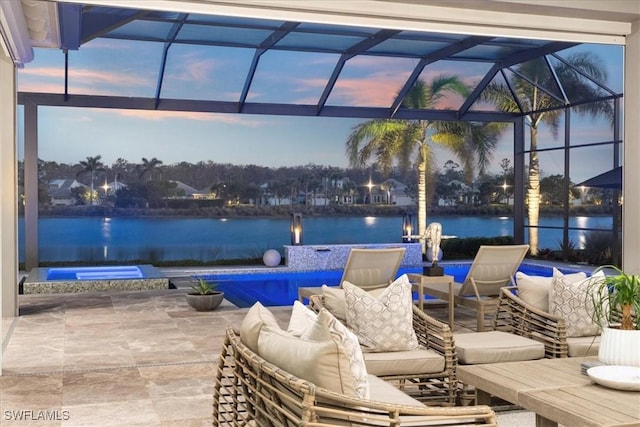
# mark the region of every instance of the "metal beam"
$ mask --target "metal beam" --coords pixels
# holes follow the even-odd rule
[[[121,109],[200,112],[209,113],[237,113],[237,103],[228,101],[213,101],[170,99],[160,99],[157,105],[155,98],[147,98],[116,96],[70,95],[65,99],[64,94],[18,92],[18,104],[25,104],[30,102],[43,106]],[[311,105],[268,103],[245,103],[242,113],[251,114],[334,117],[372,119],[390,118],[390,110],[384,107],[326,106],[319,115],[315,105]],[[420,110],[408,109],[399,111],[394,118],[410,120],[436,120],[453,121],[458,120],[500,122],[511,122],[517,118],[517,114],[501,112],[488,112],[484,111],[470,112],[463,117],[459,117],[457,112],[452,110]]]
[[[425,66],[440,60],[445,59],[455,54],[469,49],[492,39],[494,37],[485,37],[473,36],[456,43],[451,44],[428,55],[421,59],[414,69],[412,73],[405,83],[403,87],[399,92],[391,107],[391,116],[394,116],[399,107],[409,91],[413,86],[420,75]]]
[[[237,112],[242,112],[257,68],[257,66],[262,55],[284,37],[300,24],[296,22],[285,22],[279,29],[275,31],[262,41],[256,50],[246,77],[242,92],[237,105]]]
[[[318,115],[325,105],[328,98],[333,89],[338,78],[347,60],[351,59],[358,54],[363,52],[373,47],[399,33],[399,31],[393,30],[381,30],[375,34],[356,44],[347,49],[340,57],[321,95],[317,104]]]
[[[57,3],[58,8],[59,26],[61,45],[61,49],[66,50],[78,50],[81,44],[82,18],[82,6],[78,4]]]

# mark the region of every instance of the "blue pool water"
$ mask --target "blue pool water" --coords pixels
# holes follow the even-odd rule
[[[218,289],[225,293],[225,298],[239,307],[249,307],[258,301],[265,306],[289,306],[298,298],[298,287],[318,287],[324,284],[331,286],[337,286],[342,276],[342,269],[329,271],[260,273],[252,274],[219,274],[200,276],[208,281],[219,284]],[[456,282],[463,282],[469,269],[470,263],[464,264],[449,264],[443,265],[446,274],[454,276]],[[552,276],[552,267],[523,264],[519,270],[525,274],[547,276]],[[400,268],[398,276],[405,273],[420,273],[422,268]],[[579,271],[570,269],[560,269],[564,274]]]
[[[71,267],[49,268],[46,275],[46,280],[99,280],[122,279],[136,279],[145,277],[141,269],[137,266],[100,266],[98,267]]]

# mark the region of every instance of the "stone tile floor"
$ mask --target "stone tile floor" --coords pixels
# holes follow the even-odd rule
[[[186,304],[184,288],[175,290],[72,294],[20,295],[20,318],[3,320],[3,370],[0,379],[0,426],[211,426],[213,371],[222,343],[225,328],[229,325],[239,326],[247,310],[237,308],[226,301],[214,312],[196,312]],[[534,426],[535,420],[531,413],[518,411],[499,415],[507,426]],[[456,311],[456,332],[467,331],[476,324],[474,313],[459,307]],[[283,326],[287,325],[290,313],[290,307],[270,307]],[[439,319],[447,321],[446,309],[441,306],[424,309]]]

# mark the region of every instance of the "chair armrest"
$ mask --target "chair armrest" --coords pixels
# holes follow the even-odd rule
[[[494,329],[512,333],[541,342],[545,347],[545,357],[552,358],[568,357],[568,351],[566,325],[565,319],[559,318],[530,305],[517,296],[518,289],[516,285],[501,288],[497,311],[494,320]]]
[[[446,364],[446,369],[451,368],[454,372],[457,365],[457,356],[453,334],[448,324],[442,322],[428,315],[414,305],[413,308],[413,327],[420,345],[440,354],[445,358]]]

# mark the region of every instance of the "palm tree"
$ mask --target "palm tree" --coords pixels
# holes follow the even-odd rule
[[[526,198],[528,207],[529,235],[530,254],[536,255],[539,248],[538,232],[540,196],[540,168],[537,150],[539,126],[543,123],[549,126],[554,137],[558,135],[559,124],[563,113],[561,109],[545,110],[556,106],[560,103],[541,88],[557,88],[553,75],[543,57],[519,65],[516,69],[517,74],[527,78],[515,78],[510,88],[504,83],[492,83],[482,93],[480,99],[494,103],[500,110],[508,112],[531,112],[526,114],[526,122],[530,129],[530,148],[528,172],[528,184]],[[567,57],[555,70],[568,99],[597,99],[600,95],[598,89],[579,72],[587,74],[597,81],[606,81],[606,72],[599,59],[588,52],[582,52]],[[573,109],[581,114],[587,114],[593,117],[604,115],[613,118],[613,110],[610,102],[596,102],[576,105]]]
[[[145,174],[149,177],[149,181],[153,179],[154,170],[158,170],[158,166],[162,165],[164,163],[155,157],[153,157],[150,161],[143,157],[142,160],[142,165],[139,165],[139,177],[142,178]]]
[[[78,176],[85,173],[90,173],[90,191],[91,191],[89,199],[90,201],[90,205],[93,205],[94,195],[94,182],[95,172],[100,171],[105,171],[104,166],[102,162],[100,162],[101,156],[102,155],[98,155],[94,157],[88,157],[84,160],[80,161],[79,164],[84,168],[76,175]]]
[[[424,234],[427,222],[427,177],[432,155],[431,144],[436,143],[447,147],[464,163],[468,177],[472,177],[475,162],[483,171],[489,160],[490,152],[495,146],[499,132],[497,124],[489,126],[467,122],[448,122],[425,120],[400,120],[384,119],[365,122],[355,126],[346,143],[346,151],[351,167],[363,167],[372,157],[376,158],[378,168],[387,176],[396,162],[403,172],[408,170],[412,161],[417,155],[418,185],[418,234]],[[455,76],[440,75],[428,84],[419,79],[408,93],[402,104],[407,108],[422,109],[433,108],[446,94],[456,94],[467,96],[470,90]],[[426,248],[423,241],[423,253]]]

